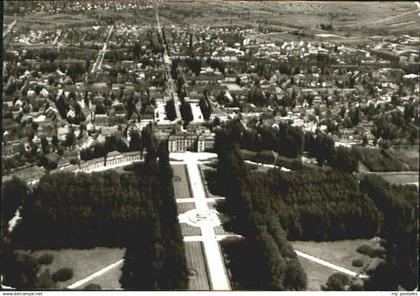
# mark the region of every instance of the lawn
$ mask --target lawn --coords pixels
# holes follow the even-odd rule
[[[387,181],[393,184],[410,184],[417,183],[418,185],[419,177],[419,173],[416,171],[412,172],[389,172],[375,173],[375,174],[380,176]]]
[[[186,258],[188,266],[191,272],[189,284],[189,290],[210,290],[209,279],[207,274],[206,263],[202,246],[202,242],[185,242],[185,246]]]
[[[393,153],[392,150],[386,150],[382,149],[358,147],[354,149],[359,156],[361,161],[370,171],[375,172],[401,171],[406,171],[410,170],[408,165],[406,164]]]
[[[41,266],[41,272],[46,269],[49,269],[52,275],[56,271],[61,268],[67,267],[72,269],[74,274],[73,278],[65,282],[58,282],[56,288],[63,289],[75,282],[82,279],[115,262],[123,258],[124,254],[124,249],[120,248],[112,248],[98,247],[91,249],[85,249],[81,250],[77,249],[47,250],[38,250],[31,253],[28,250],[23,252],[28,253],[37,258],[46,253],[52,254],[54,258],[51,264]],[[100,284],[99,281],[103,284],[103,288],[112,289],[116,289],[120,288],[118,280],[119,280],[119,274],[114,270],[112,270],[110,275],[106,274],[91,282],[94,282]],[[106,277],[106,281],[102,279]]]
[[[195,209],[195,203],[191,202],[192,203],[177,203],[178,214],[182,214],[187,212],[193,209]]]
[[[372,259],[365,255],[360,254],[355,250],[360,246],[365,244],[374,247],[379,247],[378,242],[373,239],[372,240],[364,239],[357,239],[355,240],[348,240],[325,242],[299,241],[292,241],[290,242],[295,250],[297,250],[324,260],[331,263],[355,272],[361,271],[363,267],[356,267],[352,266],[352,261],[355,259],[361,259],[365,265],[371,264]],[[308,277],[308,290],[320,290],[320,285],[324,284],[330,275],[337,271],[300,257],[299,259]]]
[[[189,181],[185,165],[172,165],[173,173],[173,183],[175,194],[175,198],[192,198]]]
[[[102,290],[120,290],[122,289],[119,282],[122,273],[121,269],[123,264],[121,264],[101,276],[98,277],[90,281],[84,285],[83,284],[82,288],[90,284],[97,284],[101,286]]]
[[[406,148],[393,148],[394,155],[398,158],[403,162],[408,165],[409,169],[414,171],[418,171],[419,167],[419,157],[418,146],[414,147]]]
[[[201,235],[201,231],[199,227],[192,226],[188,224],[184,223],[180,223],[182,235],[185,236],[199,236]]]
[[[356,250],[358,247],[365,244],[370,245],[373,247],[378,246],[378,244],[372,240],[364,239],[357,239],[355,240],[350,240],[334,241],[324,242],[302,241],[292,241],[291,243],[295,249],[302,252],[319,258],[329,262],[336,265],[346,268],[355,272],[358,272],[362,269],[357,267],[352,266],[352,260],[356,259],[360,259],[365,262],[369,261],[369,257],[365,255],[359,254]]]
[[[321,289],[321,285],[325,284],[329,276],[336,272],[335,271],[331,269],[304,258],[299,257],[299,260],[303,268],[306,273],[308,278],[307,291],[320,291]]]

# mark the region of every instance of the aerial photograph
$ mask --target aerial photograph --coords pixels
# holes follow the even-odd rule
[[[370,291],[395,291],[417,296],[418,282],[419,171],[420,1],[311,1],[126,0],[2,1],[2,6],[2,162],[0,284],[5,296],[31,290],[38,296],[44,291],[178,291],[285,291],[287,295],[297,291],[347,291],[355,294]]]

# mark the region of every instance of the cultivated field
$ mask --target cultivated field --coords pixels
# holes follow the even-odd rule
[[[175,194],[175,198],[192,198],[191,190],[190,189],[189,181],[185,165],[172,165],[173,173],[174,174],[173,179],[173,183]]]
[[[124,249],[120,248],[115,248],[95,247],[97,248],[80,250],[73,249],[51,250],[38,250],[29,254],[37,258],[46,253],[51,254],[55,257],[50,265],[42,265],[41,273],[44,269],[49,269],[50,273],[52,274],[59,269],[66,267],[71,268],[74,274],[73,278],[65,282],[57,282],[57,289],[63,289],[75,282],[80,280],[117,261],[123,258],[124,254]],[[118,272],[119,268],[117,267],[117,271],[112,270],[110,275],[106,274],[92,281],[101,285],[105,289],[119,289],[120,287],[119,282],[120,272]],[[105,281],[102,277],[106,277],[106,281]],[[25,253],[29,253],[29,251],[25,251]],[[86,285],[82,285],[81,289]]]
[[[295,29],[315,30],[311,33],[320,32],[319,23],[331,23],[339,31],[357,35],[361,30],[388,30],[397,32],[414,31],[419,22],[417,14],[418,10],[414,2],[376,2],[336,1],[332,2],[320,1],[225,1],[221,2],[213,2],[185,3],[169,3],[159,10],[164,22],[204,25],[251,25],[256,27],[258,23],[263,23],[277,26],[281,29]]]
[[[26,26],[30,26],[31,30],[40,30],[53,29],[57,26],[85,25],[93,24],[95,20],[87,15],[81,14],[53,14],[45,12],[41,12],[34,15],[30,15],[21,17],[18,21],[18,25]]]
[[[206,264],[203,252],[202,243],[200,242],[185,242],[186,259],[188,266],[191,271],[191,274],[189,284],[189,290],[210,290],[209,281],[206,268]]]

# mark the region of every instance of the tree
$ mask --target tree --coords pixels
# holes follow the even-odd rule
[[[362,191],[366,192],[376,205],[381,211],[383,216],[383,222],[380,235],[383,239],[383,246],[385,249],[385,262],[379,265],[370,275],[370,277],[364,286],[368,290],[395,290],[400,286],[408,290],[412,290],[416,288],[417,284],[418,265],[417,258],[417,233],[418,235],[417,222],[418,217],[413,209],[416,205],[418,200],[418,195],[417,188],[413,186],[402,186],[392,185],[378,176],[369,175],[362,178],[360,186]]]
[[[52,278],[55,282],[60,281],[64,282],[65,281],[70,280],[73,276],[73,270],[69,268],[62,268],[58,270],[53,274]]]
[[[173,99],[170,99],[170,100],[166,102],[165,109],[166,115],[168,119],[172,121],[176,119],[176,108],[175,103]]]
[[[52,145],[56,147],[59,145],[59,141],[57,136],[56,134],[52,136]]]
[[[194,119],[190,103],[184,100],[181,103],[180,110],[181,116],[184,122],[185,127],[186,126]]]
[[[43,136],[42,138],[41,136],[41,145],[43,153],[46,154],[49,152],[49,144],[47,139],[45,139],[47,138]]]
[[[26,290],[30,290],[34,288],[36,284],[37,278],[37,274],[39,270],[39,266],[36,259],[30,255],[17,253],[12,253],[14,254],[4,256],[2,259],[2,273],[4,277],[4,284],[11,286],[18,289]]]
[[[47,253],[48,254],[44,254],[38,258],[38,263],[43,265],[47,265],[51,264],[54,258],[55,257],[51,254]]]
[[[353,150],[343,147],[336,147],[334,155],[331,160],[331,165],[336,168],[350,173],[357,171],[358,167],[359,159],[357,153],[356,154]]]
[[[66,138],[64,144],[64,145],[68,147],[73,146],[76,142],[76,138],[74,134],[74,132],[75,131],[71,130],[67,133]]]
[[[328,279],[325,285],[321,286],[322,291],[345,291],[347,286],[350,284],[350,280],[348,276],[346,274],[340,273],[333,273]]]
[[[257,260],[262,264],[259,271],[257,266],[255,272],[261,277],[263,285],[259,288],[270,290],[284,290],[284,284],[283,284],[285,273],[286,267],[286,263],[281,255],[277,245],[271,236],[263,233],[256,238],[257,242],[257,255],[262,256],[261,260]]]
[[[35,289],[55,289],[56,287],[56,285],[54,281],[51,276],[49,269],[47,269],[41,273],[36,282]]]
[[[142,144],[141,137],[140,139],[140,135],[137,131],[134,131],[130,132],[130,137],[131,137],[129,145],[129,149],[130,151],[134,151],[141,150]]]
[[[25,202],[28,197],[28,189],[26,185],[22,180],[17,178],[18,177],[13,177],[12,179],[3,183],[3,191],[1,197],[2,198],[1,203],[2,217],[2,221],[7,224],[7,223],[14,215],[17,209]]]
[[[202,113],[203,117],[205,120],[209,120],[212,110],[211,106],[209,102],[205,97],[201,97],[199,102],[199,106]]]
[[[302,291],[306,290],[307,284],[308,281],[307,276],[302,267],[297,259],[293,259],[287,262],[287,267],[285,272],[284,285],[287,290],[291,290]]]

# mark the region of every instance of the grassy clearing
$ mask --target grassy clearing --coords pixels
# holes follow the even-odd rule
[[[360,246],[365,244],[374,247],[378,247],[378,243],[372,240],[362,239],[358,239],[356,240],[348,240],[325,242],[299,241],[292,241],[291,243],[296,250],[300,251],[324,260],[336,265],[343,267],[355,272],[360,272],[363,267],[356,267],[352,266],[352,261],[355,259],[359,259],[366,263],[370,262],[370,258],[357,252],[356,249]]]
[[[190,277],[189,286],[189,290],[210,290],[209,280],[206,268],[206,264],[204,256],[201,242],[185,242],[185,246],[186,256],[188,267],[192,272]]]
[[[374,148],[372,149],[370,148],[356,147],[355,150],[359,155],[361,161],[370,171],[375,172],[403,171],[407,171],[410,170],[410,167],[400,159],[390,150],[378,149]]]
[[[418,147],[414,147],[410,148],[404,148],[406,149],[400,148],[393,148],[394,155],[406,164],[407,164],[410,169],[410,170],[417,171],[419,170],[419,156]]]
[[[121,276],[122,272],[121,269],[122,265],[119,266],[114,268],[103,275],[96,278],[87,283],[80,288],[84,288],[86,285],[93,284],[98,284],[101,286],[102,290],[122,290],[119,280]]]
[[[192,198],[192,194],[190,188],[190,186],[186,169],[186,165],[172,165],[173,173],[173,183],[175,194],[175,198]]]
[[[348,240],[325,242],[299,241],[292,241],[291,243],[294,249],[319,258],[331,263],[345,268],[355,272],[360,272],[365,267],[377,264],[376,259],[371,258],[366,255],[361,254],[356,251],[357,248],[362,245],[369,245],[373,247],[378,247],[379,245],[376,240],[358,239],[356,240]],[[321,285],[325,284],[329,276],[337,271],[321,265],[307,259],[299,257],[299,259],[308,277],[308,286],[307,290],[312,291],[316,291],[320,290]],[[351,264],[354,259],[360,259],[363,263],[363,267],[356,267]]]
[[[38,250],[31,253],[28,250],[23,252],[28,253],[37,258],[46,253],[52,254],[54,258],[51,264],[47,265],[41,267],[41,272],[46,269],[50,270],[51,274],[61,268],[66,267],[73,269],[74,274],[73,278],[65,282],[57,282],[57,288],[61,289],[65,288],[75,282],[82,279],[103,268],[123,258],[124,254],[124,249],[120,248],[114,248],[96,247],[98,248],[78,250],[74,249],[50,250]],[[118,281],[119,277],[115,280]]]
[[[417,183],[418,185],[419,179],[419,175],[417,171],[413,172],[389,172],[375,173],[380,176],[384,179],[392,184],[410,184]]]
[[[329,276],[336,272],[335,271],[331,269],[313,262],[307,259],[299,257],[299,260],[303,268],[306,273],[308,278],[307,291],[320,291],[321,289],[321,285],[325,284]]]

